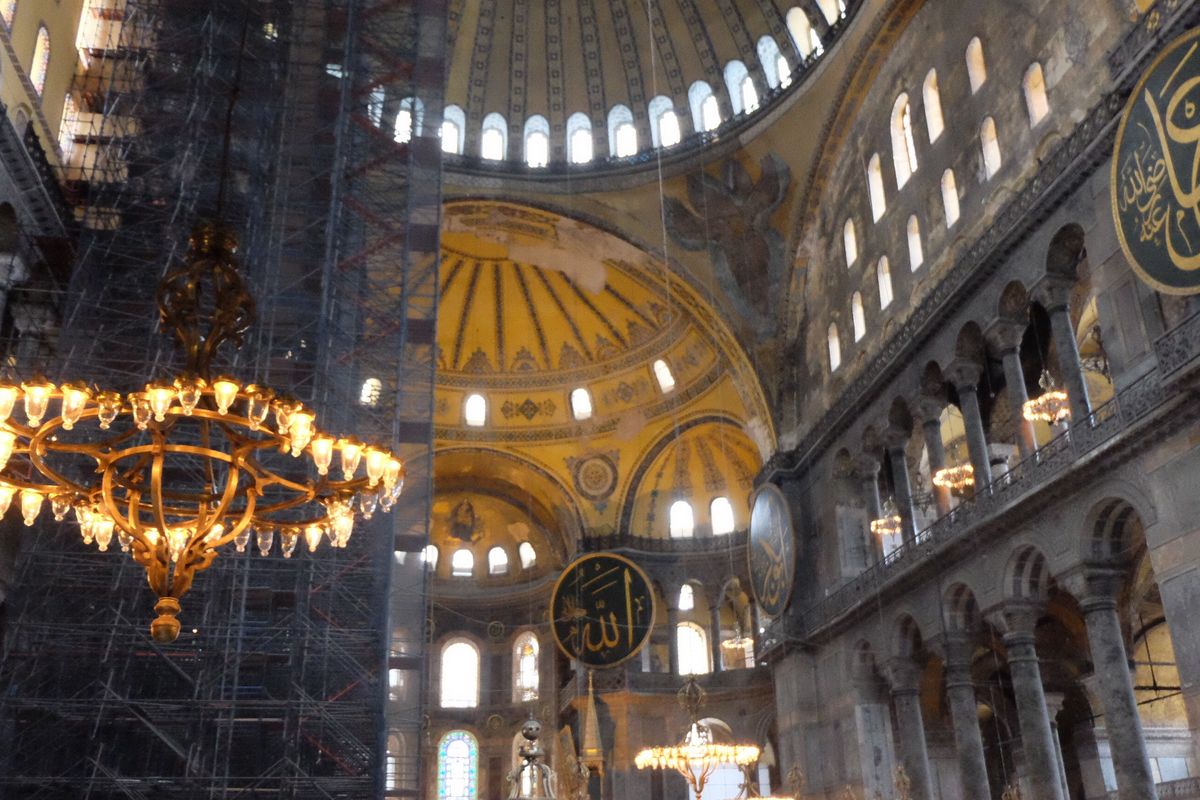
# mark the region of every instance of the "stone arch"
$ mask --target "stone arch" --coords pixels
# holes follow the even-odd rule
[[[914,658],[923,650],[924,642],[919,625],[910,613],[905,613],[897,618],[893,636],[892,648],[895,656],[900,657]]]
[[[1052,238],[1047,250],[1045,266],[1046,273],[1075,280],[1078,276],[1078,266],[1086,258],[1085,235],[1084,229],[1076,223],[1069,223],[1058,230]]]
[[[902,397],[896,397],[893,400],[888,413],[888,419],[889,427],[893,428],[898,431],[911,435],[913,428],[913,416],[907,402]]]
[[[1006,598],[1023,600],[1040,601],[1047,596],[1052,579],[1048,562],[1041,550],[1033,545],[1025,545],[1016,549],[1010,558],[1006,568],[1004,593]]]
[[[927,363],[922,371],[919,381],[920,395],[943,400],[946,394],[945,385],[946,381],[943,375],[941,365],[932,360]]]
[[[956,339],[955,352],[957,357],[971,361],[981,366],[985,364],[987,349],[985,338],[979,325],[973,321],[963,324]]]
[[[1029,308],[1030,300],[1029,293],[1025,286],[1019,281],[1014,280],[1007,284],[1001,293],[997,303],[997,312],[1000,318],[1009,321],[1027,323],[1029,318]]]
[[[978,601],[972,589],[963,582],[957,582],[949,587],[944,594],[943,603],[943,611],[946,628],[952,632],[970,632],[978,626],[981,618]]]
[[[1085,537],[1084,557],[1104,562],[1119,562],[1128,560],[1134,549],[1140,544],[1144,537],[1143,520],[1134,505],[1122,497],[1108,497],[1093,506],[1087,515],[1083,533]]]

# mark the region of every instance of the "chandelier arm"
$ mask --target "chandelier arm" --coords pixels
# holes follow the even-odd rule
[[[165,444],[156,430],[153,437],[157,446],[152,456],[150,489],[151,493],[151,512],[158,527],[160,558],[162,548],[170,546],[167,540],[167,533],[168,529],[162,504],[162,476],[165,454],[161,448]],[[172,582],[168,568],[168,576],[165,585],[169,588],[165,594],[169,594]],[[136,512],[131,505],[131,514]]]

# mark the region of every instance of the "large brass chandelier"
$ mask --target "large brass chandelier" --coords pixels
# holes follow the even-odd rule
[[[159,642],[172,642],[179,633],[180,598],[189,590],[197,573],[209,568],[221,549],[232,543],[242,553],[253,535],[261,554],[269,552],[277,535],[283,556],[290,557],[301,537],[314,552],[327,537],[332,547],[346,547],[357,517],[370,518],[377,509],[390,510],[403,487],[404,465],[386,447],[319,431],[312,411],[264,386],[244,385],[233,377],[211,374],[216,352],[227,342],[237,348],[254,315],[254,304],[236,267],[236,240],[218,224],[202,224],[193,231],[187,262],[165,276],[158,289],[159,320],[183,351],[185,370],[126,395],[74,381],[57,385],[39,377],[17,384],[0,383],[0,515],[17,499],[26,526],[33,526],[47,500],[56,521],[74,514],[84,542],[106,552],[113,540],[146,570],[149,585],[158,598],[150,634]]]
[[[690,714],[691,724],[681,744],[644,748],[635,757],[635,766],[639,769],[672,769],[684,777],[698,800],[702,800],[703,790],[716,768],[726,764],[744,768],[757,763],[760,753],[758,746],[738,744],[720,744],[715,741],[711,727],[698,719],[700,709],[704,704],[705,692],[692,675],[678,693],[678,701]]]

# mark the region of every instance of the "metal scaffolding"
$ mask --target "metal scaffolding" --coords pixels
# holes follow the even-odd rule
[[[407,461],[407,486],[393,512],[360,524],[348,548],[292,556],[223,553],[185,598],[180,640],[165,647],[149,639],[150,597],[141,568],[124,555],[86,548],[70,525],[48,521],[20,530],[10,513],[3,535],[24,537],[0,666],[0,792],[6,798],[419,797],[426,595],[420,554],[428,539],[441,161],[439,142],[445,43],[445,0],[87,0],[78,42],[83,62],[69,104],[63,146],[66,192],[76,211],[79,235],[70,283],[55,301],[61,315],[53,379],[79,375],[130,392],[173,365],[170,342],[157,332],[153,290],[166,267],[181,256],[191,224],[216,211],[227,110],[233,105],[223,218],[238,231],[243,269],[258,301],[258,321],[230,372],[286,391],[316,410],[323,426],[391,444]],[[403,98],[420,97],[424,129],[408,143],[398,142],[392,125]],[[380,382],[378,397],[359,391],[369,377]]]

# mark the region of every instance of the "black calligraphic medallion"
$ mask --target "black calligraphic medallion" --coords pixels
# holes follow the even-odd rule
[[[1186,33],[1169,44],[1141,78],[1132,93],[1121,119],[1112,158],[1111,202],[1120,244],[1133,269],[1147,284],[1164,293],[1191,294],[1200,292],[1200,27]]]
[[[757,490],[752,499],[747,555],[750,580],[760,611],[771,617],[778,617],[786,608],[792,595],[795,573],[795,545],[790,510],[782,491],[774,484],[765,484]]]
[[[554,587],[551,604],[554,637],[560,649],[566,656],[592,668],[614,667],[637,655],[648,640],[654,623],[655,609],[654,593],[648,577],[635,563],[624,557],[609,553],[597,553],[583,556],[568,565]]]

